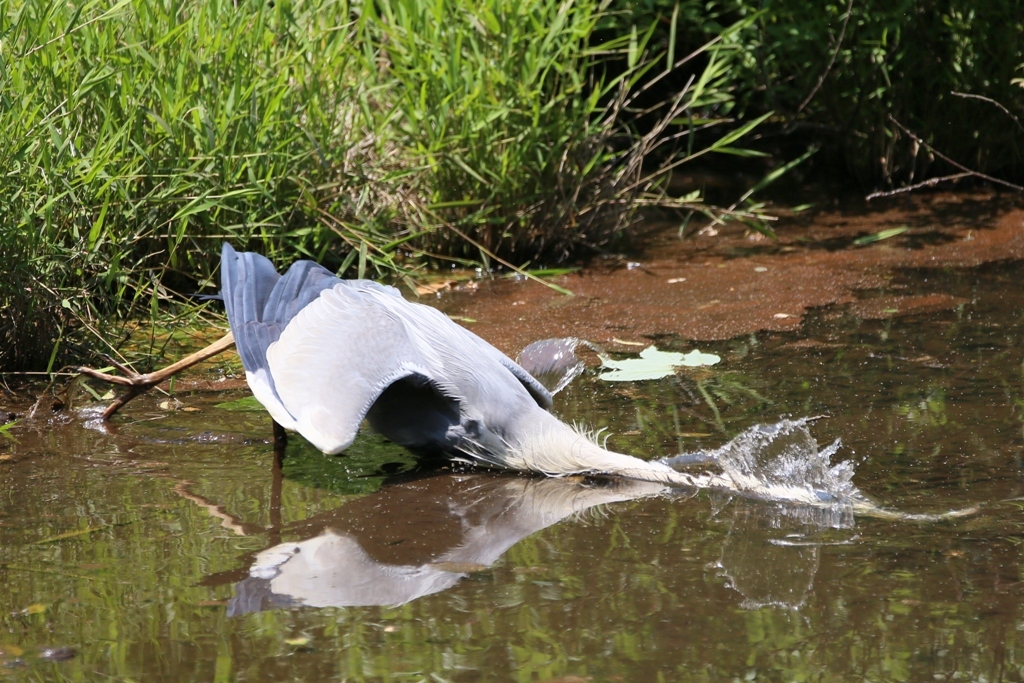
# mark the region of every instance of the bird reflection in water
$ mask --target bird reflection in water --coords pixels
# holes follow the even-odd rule
[[[279,450],[271,494],[271,546],[251,558],[241,581],[235,572],[235,596],[228,607],[231,615],[285,607],[395,606],[450,588],[471,572],[488,568],[517,542],[562,520],[601,505],[647,497],[693,495],[676,487],[633,479],[588,477],[555,478],[487,472],[461,474],[441,473],[415,478],[400,476],[373,493],[331,511],[285,527],[280,522],[283,450]],[[771,606],[795,609],[802,605],[818,568],[818,545],[834,541],[855,525],[850,501],[837,501],[833,506],[784,504],[713,492],[710,515],[718,520],[732,516],[718,561],[708,566],[743,597],[744,607]],[[760,458],[802,462],[822,453],[802,422],[786,422],[773,431],[758,426],[711,454],[716,462],[751,475],[761,474]],[[281,543],[282,536],[300,539]],[[737,453],[746,458],[736,465]],[[779,477],[766,476],[770,484]]]
[[[339,508],[284,527],[278,531],[302,540],[279,542],[251,557],[245,577],[235,583],[235,594],[228,604],[229,617],[270,609],[372,606],[396,606],[451,588],[469,574],[487,569],[517,542],[552,525],[602,505],[648,497],[681,495],[679,491],[654,483],[631,480],[561,479],[486,473],[458,474],[445,473],[387,484],[376,493],[355,500]],[[710,514],[717,519],[730,518],[718,560],[707,567],[742,596],[740,606],[750,610],[766,606],[798,610],[804,603],[818,569],[820,545],[834,543],[843,531],[817,520],[793,515],[793,510],[763,502],[728,496],[716,496]]]
[[[384,486],[380,491],[289,527],[286,531],[304,540],[279,543],[255,555],[246,578],[238,582],[227,612],[232,615],[285,607],[396,606],[452,587],[469,573],[487,568],[517,542],[564,519],[600,505],[657,495],[667,490],[662,484],[632,480],[563,479],[476,473],[464,475],[442,474]]]

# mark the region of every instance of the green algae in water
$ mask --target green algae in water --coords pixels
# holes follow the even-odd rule
[[[413,470],[417,465],[417,459],[415,455],[375,434],[363,433],[343,455],[334,456],[326,455],[300,437],[289,438],[287,454],[282,464],[284,476],[292,482],[342,495],[363,495],[379,491],[386,478]]]
[[[216,404],[213,406],[218,409],[239,412],[265,412],[263,405],[253,396],[246,396],[235,400]]]
[[[336,456],[325,455],[298,435],[290,436],[285,457],[282,464],[284,476],[289,480],[299,484],[342,495],[364,495],[377,491],[387,477],[406,472],[415,468],[417,460],[413,454],[375,434],[363,432],[344,454]],[[234,412],[266,412],[255,396],[246,396],[235,400],[214,404],[214,408]]]

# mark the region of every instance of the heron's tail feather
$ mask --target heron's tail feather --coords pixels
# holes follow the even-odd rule
[[[265,357],[266,346],[276,337],[263,323],[263,314],[266,303],[281,277],[268,259],[252,252],[237,253],[230,245],[225,243],[222,250],[221,267],[221,293],[225,306],[229,323],[235,339],[237,350],[247,371],[252,371],[266,364]]]
[[[247,372],[254,372],[267,367],[266,352],[269,345],[277,340],[285,327],[299,311],[318,297],[322,291],[341,281],[328,270],[310,261],[297,261],[282,277],[267,258],[252,252],[237,252],[226,242],[222,248],[221,271],[221,293],[239,354]]]

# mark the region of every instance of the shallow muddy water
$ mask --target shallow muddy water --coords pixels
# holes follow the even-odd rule
[[[699,343],[660,336],[659,348],[716,352],[723,362],[657,381],[612,384],[591,370],[555,398],[558,415],[606,431],[614,450],[653,457],[720,446],[752,425],[774,423],[786,416],[828,416],[809,425],[819,444],[843,441],[835,458],[856,461],[855,484],[882,507],[911,512],[937,512],[982,504],[976,515],[929,523],[863,517],[826,521],[795,506],[704,491],[665,492],[652,484],[548,479],[463,469],[417,460],[401,449],[364,435],[349,455],[328,459],[293,437],[280,464],[273,453],[266,414],[245,410],[244,393],[179,395],[178,411],[159,395],[136,400],[106,433],[91,419],[91,409],[15,425],[0,440],[0,680],[268,681],[375,680],[444,681],[1021,680],[1024,676],[1023,500],[1024,492],[1024,265],[1014,262],[969,269],[903,269],[843,303],[813,309],[791,328]],[[914,314],[901,304],[938,296]]]

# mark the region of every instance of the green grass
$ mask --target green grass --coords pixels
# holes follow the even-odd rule
[[[1000,103],[1018,115],[1024,114],[1024,90],[1010,83],[1024,61],[1024,4],[1018,0],[955,0],[852,3],[848,14],[846,2],[815,3],[804,0],[773,2],[772,17],[758,25],[757,51],[766,56],[748,70],[766,83],[765,97],[758,106],[787,112],[794,121],[823,127],[829,142],[840,152],[851,175],[864,187],[889,187],[914,183],[930,176],[949,174],[957,170],[906,134],[900,123],[939,152],[974,170],[1018,180],[1024,177],[1024,130],[989,100],[961,97],[958,93],[980,96]],[[845,20],[846,29],[841,43],[837,43]]]
[[[560,3],[503,1],[428,4],[414,0],[380,2],[380,12],[363,23],[368,59],[381,59],[387,88],[377,96],[390,113],[388,145],[393,145],[405,174],[405,202],[396,203],[394,220],[410,233],[429,227],[414,243],[429,252],[486,260],[493,253],[520,262],[539,257],[560,258],[582,245],[601,247],[613,240],[628,223],[631,211],[622,209],[640,190],[627,187],[637,179],[636,157],[615,147],[628,147],[632,138],[618,119],[618,99],[654,61],[642,61],[637,53],[644,49],[645,37],[629,34],[600,45],[588,42],[601,15],[597,1]],[[596,67],[605,54],[630,53],[630,67],[615,77],[599,77]]]
[[[133,0],[108,1],[0,0],[0,257],[6,275],[0,282],[0,369],[54,369],[71,355],[116,344],[120,330],[107,321],[141,316],[155,319],[184,293],[214,286],[220,242],[261,250],[282,265],[298,257],[314,258],[346,276],[400,278],[447,259],[470,265],[552,263],[580,250],[604,248],[628,233],[639,205],[669,201],[659,189],[660,175],[649,161],[669,121],[698,111],[702,127],[724,119],[703,114],[728,101],[729,61],[736,51],[714,48],[706,70],[673,98],[656,130],[644,135],[630,128],[629,100],[639,77],[665,67],[647,43],[650,33],[632,29],[600,43],[593,29],[608,16],[598,0],[460,0],[438,4],[421,0],[385,0],[372,4],[327,0],[305,2]],[[683,141],[680,154],[658,150],[663,166],[695,152]],[[735,140],[730,136],[714,149],[726,152]]]
[[[1023,172],[1024,18],[1020,0],[858,3],[779,0],[761,3],[648,0],[618,7],[603,0],[379,0],[375,3],[160,0],[0,0],[0,369],[51,369],[77,356],[118,344],[127,332],[110,320],[157,318],[183,301],[179,294],[214,287],[220,241],[260,250],[282,265],[300,256],[317,259],[344,276],[400,278],[449,261],[487,269],[499,263],[544,268],[575,254],[614,247],[635,225],[638,208],[652,204],[692,206],[700,197],[668,198],[661,190],[662,171],[708,152],[736,152],[737,139],[774,111],[761,129],[784,147],[805,133],[825,146],[815,163],[841,162],[864,186],[896,186],[955,171],[905,131],[969,168],[1018,180]],[[666,65],[711,39],[716,43],[668,74]],[[794,160],[808,148],[797,143]]]
[[[258,244],[269,253],[312,253],[329,247],[329,235],[314,230],[305,207],[324,186],[336,181],[341,160],[356,141],[344,135],[353,73],[339,68],[349,51],[336,24],[348,14],[345,4],[322,2],[309,5],[302,14],[260,3],[150,1],[70,4],[35,0],[0,1],[0,149],[0,255],[10,276],[0,286],[0,345],[0,367],[39,367],[64,328],[82,329],[109,316],[154,313],[176,286],[195,287],[211,274],[211,260],[221,239],[243,245]]]
[[[731,71],[739,116],[751,118],[771,110],[774,121],[759,131],[769,142],[765,148],[783,155],[782,162],[803,152],[811,141],[824,146],[815,161],[834,177],[839,170],[865,190],[911,185],[927,178],[953,174],[959,170],[907,133],[908,129],[936,151],[973,170],[1024,185],[1024,10],[1022,0],[715,0],[633,0],[618,3],[625,11],[615,30],[622,31],[647,16],[675,14],[676,22],[663,21],[652,42],[657,44],[698,45],[721,32],[723,25],[754,16],[754,21],[728,38],[740,54]]]

